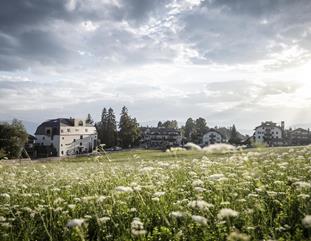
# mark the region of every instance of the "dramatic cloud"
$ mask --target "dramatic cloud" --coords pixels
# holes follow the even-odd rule
[[[211,125],[229,125],[235,122],[244,129],[250,130],[264,119],[279,120],[284,119],[293,124],[300,122],[311,123],[311,116],[304,115],[304,121],[299,120],[311,104],[311,99],[307,90],[311,88],[308,77],[311,73],[311,3],[307,0],[265,0],[259,1],[237,0],[15,0],[2,0],[0,11],[0,119],[8,119],[13,117],[40,122],[45,119],[61,116],[83,116],[90,112],[98,119],[102,107],[109,106],[119,109],[126,104],[142,123],[175,118],[182,122],[189,116],[204,116]]]

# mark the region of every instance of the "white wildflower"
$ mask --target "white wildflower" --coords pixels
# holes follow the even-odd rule
[[[146,233],[146,231],[144,229],[144,225],[139,218],[134,218],[131,224],[131,232],[133,236],[138,236],[145,235]]]
[[[227,240],[230,241],[249,241],[250,239],[251,238],[247,235],[242,233],[236,232],[232,232],[228,235]]]
[[[296,186],[299,188],[311,188],[311,183],[302,181],[298,181],[292,184]]]
[[[229,208],[224,208],[220,210],[217,216],[219,218],[217,219],[222,219],[232,217],[236,217],[240,214],[238,212]]]
[[[192,183],[192,185],[193,187],[204,186],[204,182],[202,180],[198,179],[196,181],[195,179]]]
[[[155,197],[160,197],[166,194],[164,193],[166,192],[156,192],[152,195]]]
[[[302,220],[302,222],[303,226],[307,228],[311,228],[311,215],[306,215]]]
[[[178,211],[174,211],[170,213],[169,216],[175,218],[182,218],[185,214],[182,212]]]
[[[188,207],[195,208],[202,210],[208,210],[208,208],[213,208],[214,206],[215,205],[205,202],[207,201],[201,200],[193,200],[195,201],[191,201],[188,203]]]
[[[1,193],[0,196],[1,197],[8,199],[10,199],[10,195],[7,193]]]
[[[76,205],[74,204],[70,204],[69,203],[68,208],[73,209],[75,209]]]
[[[223,174],[214,174],[210,176],[209,175],[208,180],[211,180],[212,181],[221,179],[225,177]]]
[[[114,189],[118,192],[122,192],[126,193],[133,192],[133,189],[131,187],[123,186],[119,186]]]
[[[82,225],[84,223],[84,219],[71,219],[73,220],[69,220],[66,226],[70,228],[74,227],[78,227]]]
[[[197,215],[193,215],[192,218],[193,221],[197,223],[202,225],[206,225],[207,223],[207,219],[205,217]]]
[[[110,217],[100,217],[102,218],[98,218],[98,222],[101,223],[105,223],[110,220]]]

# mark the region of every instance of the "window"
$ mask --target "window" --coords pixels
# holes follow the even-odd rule
[[[73,139],[73,142],[77,141],[75,140],[77,139]]]
[[[88,129],[85,129],[85,132],[88,132]]]
[[[64,140],[64,137],[62,137],[62,140]]]
[[[65,130],[61,129],[61,133],[65,132],[63,131]]]
[[[262,136],[258,136],[258,139],[262,138],[260,137]]]
[[[64,144],[61,144],[61,148],[63,145]]]
[[[80,135],[80,139],[83,139],[83,135]]]
[[[45,137],[42,137],[43,140],[45,140]]]
[[[83,121],[79,121],[78,124],[79,126],[83,126]]]
[[[63,153],[65,152],[61,151],[61,155],[65,154]]]
[[[80,142],[80,146],[82,146],[82,142]]]
[[[47,129],[46,132],[47,135],[51,135],[51,130],[49,129]]]
[[[68,127],[67,132],[70,132],[70,129]]]

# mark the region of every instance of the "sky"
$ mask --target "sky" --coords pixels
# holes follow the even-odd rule
[[[61,117],[86,117],[89,112],[98,121],[103,107],[112,107],[118,117],[123,104],[128,107],[130,115],[134,116],[143,125],[156,123],[160,120],[177,119],[181,125],[189,117],[206,119],[209,126],[229,126],[234,123],[243,132],[249,133],[263,121],[270,120],[278,122],[285,120],[287,126],[302,125],[311,127],[311,0],[262,0],[258,1],[240,0],[15,0],[1,0],[0,17],[0,120],[9,120],[13,118],[36,123],[49,119]]]

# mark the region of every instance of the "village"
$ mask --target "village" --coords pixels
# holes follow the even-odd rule
[[[97,146],[105,144],[99,137],[96,125],[91,124],[86,120],[74,118],[59,118],[46,121],[39,125],[34,136],[29,135],[29,139],[26,145],[26,149],[31,158],[58,156],[60,157],[91,153],[96,151]],[[307,145],[311,144],[311,134],[309,129],[298,128],[296,129],[286,129],[284,120],[279,125],[271,121],[266,121],[254,128],[254,134],[251,136],[244,136],[237,132],[231,128],[224,131],[225,128],[207,128],[203,135],[199,137],[196,143],[202,147],[222,143],[228,143],[245,147],[266,146],[272,147],[281,146],[294,146]],[[186,143],[191,141],[189,137],[186,137],[183,128],[169,128],[160,126],[158,127],[140,127],[139,143],[131,148],[159,149],[165,150],[171,147],[183,147]],[[123,150],[118,146],[111,146],[106,148],[107,151],[112,151]],[[232,141],[233,135],[237,135],[237,141]]]

